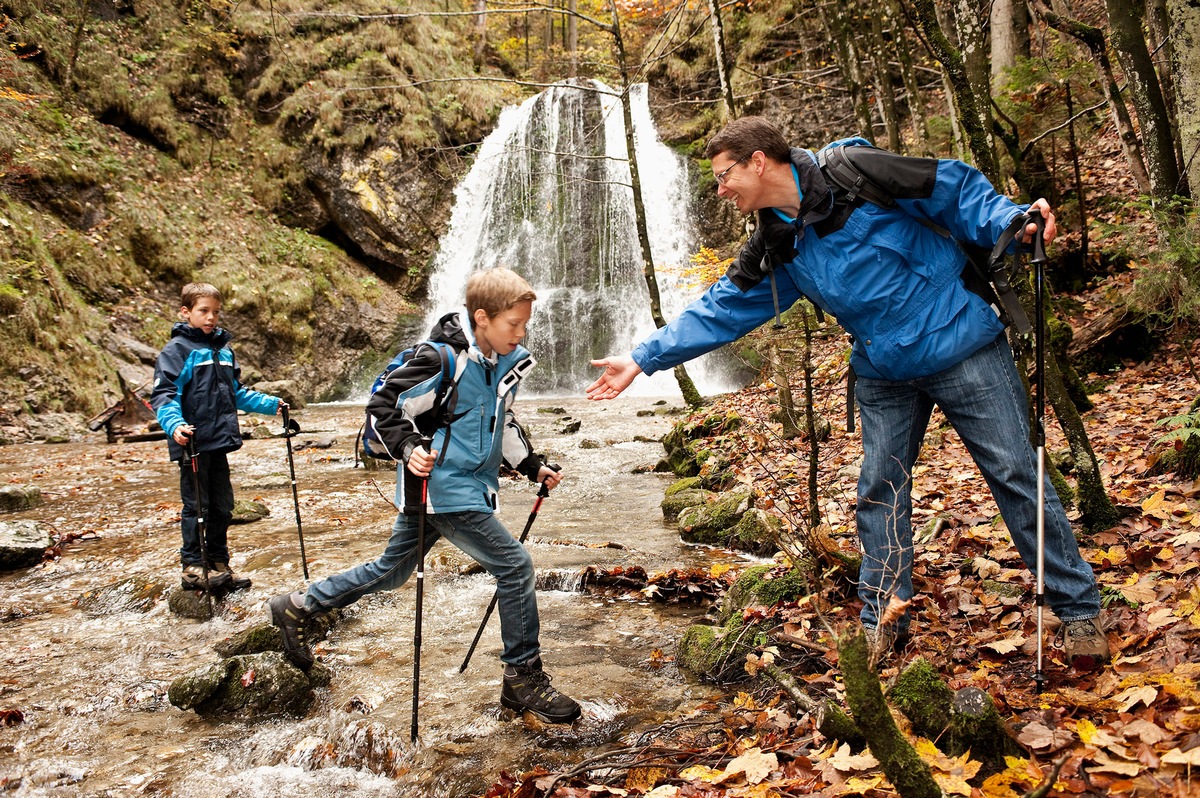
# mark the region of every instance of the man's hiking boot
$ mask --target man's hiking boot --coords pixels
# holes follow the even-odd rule
[[[502,684],[501,705],[516,712],[530,712],[545,722],[554,723],[570,723],[581,715],[581,709],[578,703],[561,693],[550,684],[551,677],[543,671],[539,656],[521,666],[505,664]]]
[[[228,572],[219,572],[212,568],[208,569],[206,578],[205,568],[199,564],[188,564],[183,566],[181,585],[184,590],[217,592],[228,591],[232,575]]]
[[[869,664],[874,667],[888,660],[893,653],[902,651],[911,642],[911,634],[907,628],[900,630],[894,623],[883,626],[882,632],[879,628],[864,625],[863,629],[867,644]]]
[[[214,562],[209,565],[210,575],[211,582],[216,574],[228,574],[229,580],[224,589],[229,592],[237,591],[247,589],[251,586],[252,582],[248,577],[238,576],[231,569],[229,563],[225,562]]]
[[[314,663],[314,657],[305,637],[306,622],[313,614],[292,602],[292,594],[288,593],[273,597],[267,601],[272,623],[280,629],[284,652],[287,658],[297,667],[303,671],[308,671]]]
[[[1099,618],[1090,618],[1063,622],[1057,636],[1070,665],[1077,670],[1090,670],[1100,667],[1110,659],[1110,650],[1107,638],[1101,626]]]

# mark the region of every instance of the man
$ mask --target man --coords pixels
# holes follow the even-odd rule
[[[641,374],[664,370],[737,339],[773,316],[776,296],[784,308],[805,296],[837,320],[853,337],[851,365],[856,374],[864,453],[858,488],[857,529],[864,555],[859,587],[862,623],[874,640],[894,641],[908,633],[907,603],[912,597],[911,474],[935,403],[954,426],[986,479],[1026,566],[1036,568],[1037,468],[1029,438],[1026,396],[998,315],[986,299],[967,288],[962,277],[966,257],[957,240],[989,250],[1024,209],[998,194],[983,175],[960,161],[908,158],[867,147],[852,147],[854,166],[897,200],[894,208],[847,197],[826,181],[813,152],[789,147],[779,131],[762,117],[733,120],[706,147],[720,196],[731,200],[742,214],[758,211],[758,227],[724,276],[669,324],[642,341],[631,354],[592,361],[605,370],[587,390],[589,399],[612,399]],[[1108,659],[1110,651],[1099,621],[1099,595],[1091,568],[1082,558],[1056,492],[1045,479],[1045,589],[1047,602],[1063,623],[1060,633],[1068,661],[1078,669],[1095,667]],[[1045,220],[1045,242],[1053,241],[1056,223],[1046,200],[1033,203]],[[951,232],[948,238],[922,223],[922,219]]]

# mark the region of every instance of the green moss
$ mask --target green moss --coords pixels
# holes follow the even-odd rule
[[[808,594],[812,588],[803,573],[793,568],[782,569],[769,565],[758,565],[745,569],[739,576],[722,601],[720,615],[722,622],[726,622],[731,618],[739,615],[744,608],[754,605],[773,606]]]

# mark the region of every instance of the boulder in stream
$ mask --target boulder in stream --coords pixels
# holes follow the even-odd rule
[[[242,500],[240,499],[235,501],[230,524],[242,524],[249,523],[260,520],[271,514],[270,511],[264,503],[251,500]]]
[[[317,663],[306,673],[295,667],[280,652],[268,652],[224,658],[216,662],[196,669],[172,682],[168,692],[169,703],[183,710],[194,710],[201,716],[218,719],[235,719],[251,721],[287,715],[299,717],[306,713],[315,699],[314,689],[329,685],[331,673],[326,666]]]
[[[95,616],[108,615],[128,611],[145,612],[152,608],[166,591],[166,583],[139,576],[132,576],[109,585],[86,592],[75,600],[75,606],[87,614]]]
[[[268,651],[283,652],[280,630],[270,622],[253,626],[224,639],[213,645],[214,651],[225,658],[259,653]],[[334,610],[329,612],[314,614],[306,622],[306,638],[311,644],[324,639],[333,625],[342,618],[342,610]]]
[[[53,544],[52,536],[47,527],[33,520],[0,521],[0,572],[20,569],[30,567],[41,562],[45,550]]]
[[[39,488],[34,485],[7,485],[0,488],[0,512],[15,512],[34,508],[42,505],[44,501]]]

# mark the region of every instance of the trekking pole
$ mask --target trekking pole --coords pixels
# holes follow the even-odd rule
[[[298,499],[297,484],[294,465],[293,449],[291,439],[301,431],[299,424],[290,418],[288,405],[284,404],[282,408],[282,414],[284,426],[284,435],[286,442],[292,495],[294,503],[296,524],[299,543],[303,574],[306,582],[309,578],[303,536],[300,508]]]
[[[498,587],[493,595],[478,629],[460,668],[460,674],[465,671],[498,602],[499,591]],[[544,480],[540,485],[534,505],[519,540],[519,544],[524,544],[528,534],[538,514],[542,502],[549,494],[549,488]],[[555,471],[559,471],[561,467],[554,465],[548,466]]]
[[[1043,640],[1045,596],[1044,576],[1045,546],[1045,441],[1044,418],[1045,410],[1044,395],[1045,391],[1044,370],[1044,317],[1043,304],[1045,251],[1044,246],[1044,233],[1045,221],[1037,208],[1031,208],[1028,213],[1028,221],[1038,226],[1032,241],[1033,251],[1030,261],[1034,264],[1035,312],[1035,403],[1034,440],[1036,448],[1037,467],[1037,565],[1035,602],[1037,607],[1037,664],[1034,678],[1036,693],[1042,693],[1045,680],[1043,669]]]
[[[428,477],[421,477],[420,482],[420,502],[416,509],[417,517],[417,541],[418,555],[416,575],[416,599],[414,641],[414,668],[411,718],[410,741],[416,743],[418,727],[420,670],[420,658],[422,638],[422,621],[424,577],[425,531],[428,491]],[[431,451],[432,439],[422,438],[420,445],[427,452]],[[405,509],[409,510],[410,492],[405,490]],[[405,468],[404,476],[408,477],[412,474]]]
[[[212,592],[210,590],[206,535],[207,534],[204,507],[202,500],[200,482],[198,472],[198,453],[196,449],[194,438],[194,430],[187,438],[187,453],[190,459],[193,489],[195,497],[197,517],[197,532],[199,537],[204,583],[204,591],[210,619],[213,614]]]

